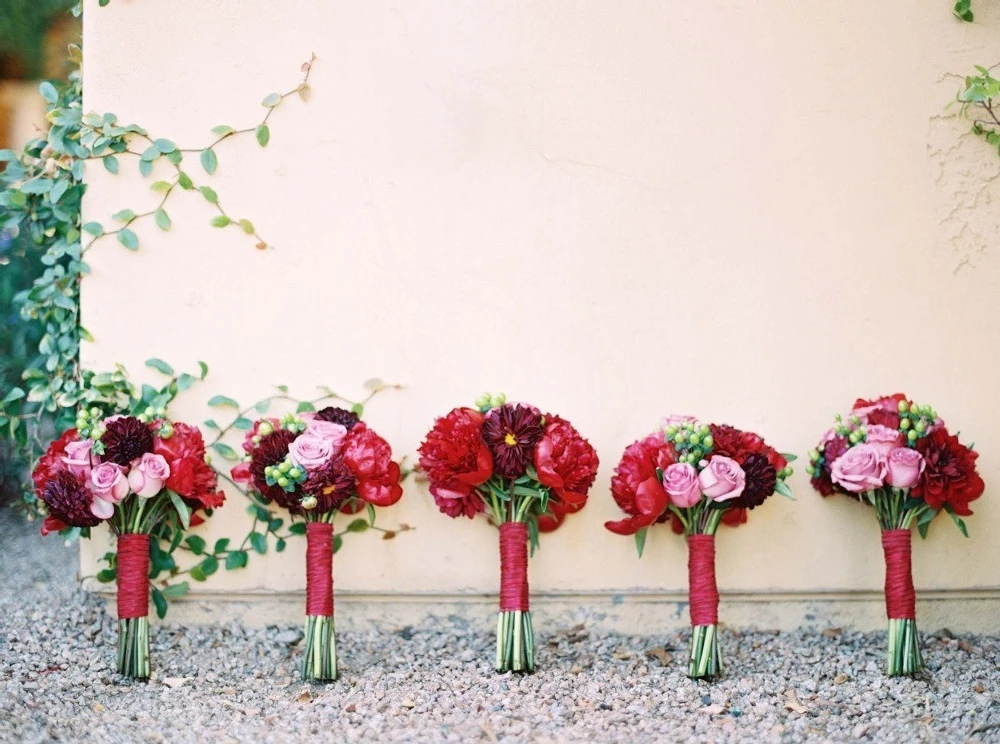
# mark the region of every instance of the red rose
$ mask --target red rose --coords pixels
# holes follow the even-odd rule
[[[956,436],[951,435],[944,427],[933,430],[926,436],[917,440],[916,449],[924,458],[925,470],[910,495],[921,498],[935,510],[949,505],[957,516],[968,516],[972,514],[968,504],[981,496],[985,487],[983,481],[975,469],[978,453],[961,444]]]
[[[205,462],[206,451],[202,433],[198,428],[181,422],[174,422],[173,427],[173,435],[167,439],[154,436],[153,452],[165,458],[170,468],[170,475],[166,482],[166,487],[178,494],[196,508],[217,508],[224,503],[224,493],[218,489],[216,472]]]
[[[548,417],[542,438],[535,447],[534,462],[539,482],[543,485],[549,487],[561,503],[565,505],[565,511],[577,511],[584,506],[589,488],[593,485],[598,469],[599,461],[595,450],[570,423],[556,416]]]
[[[456,408],[443,417],[438,418],[419,449],[419,465],[429,478],[431,494],[441,511],[453,517],[464,515],[471,517],[484,509],[484,505],[473,489],[489,479],[493,472],[493,460],[481,434],[484,417],[480,412],[467,408]]]
[[[51,443],[37,464],[32,474],[32,479],[36,491],[40,496],[48,482],[59,472],[66,469],[62,458],[66,455],[66,447],[68,443],[79,441],[79,437],[76,429],[72,428],[67,430],[56,440]]]
[[[397,502],[402,494],[399,465],[391,459],[391,447],[385,440],[363,423],[358,423],[346,435],[342,452],[345,465],[352,471],[357,481],[356,488],[360,499],[377,506],[389,506]]]
[[[742,465],[750,454],[763,454],[776,471],[784,469],[788,464],[786,459],[779,453],[771,447],[767,445],[763,438],[755,433],[743,431],[727,425],[719,425],[711,424],[709,428],[713,439],[712,454],[725,456],[730,458]]]
[[[626,448],[612,478],[611,487],[613,497],[621,509],[630,516],[623,520],[607,522],[604,527],[617,534],[628,535],[637,533],[642,528],[668,518],[668,497],[657,477],[657,468],[662,470],[676,461],[676,454],[672,446],[664,440],[663,433],[658,431]]]

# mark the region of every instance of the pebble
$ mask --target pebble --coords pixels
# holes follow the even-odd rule
[[[359,632],[338,635],[342,678],[329,685],[303,685],[297,677],[302,627],[245,628],[235,624],[188,628],[154,621],[150,633],[155,678],[145,684],[127,680],[114,673],[116,627],[103,601],[76,588],[77,552],[6,512],[0,515],[5,577],[0,592],[0,741],[195,742],[294,742],[335,731],[338,741],[632,742],[639,741],[743,742],[872,741],[1000,741],[1000,638],[936,632],[922,637],[928,675],[914,679],[886,679],[881,671],[885,633],[749,630],[720,632],[726,676],[713,683],[688,680],[682,663],[689,639],[682,631],[633,637],[587,629],[536,628],[537,672],[532,675],[496,674],[492,668],[495,638],[454,621],[407,627],[391,633]],[[649,663],[655,650],[672,649],[673,663]]]

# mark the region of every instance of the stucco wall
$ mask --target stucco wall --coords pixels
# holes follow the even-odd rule
[[[137,255],[109,242],[91,252],[92,274],[84,282],[83,321],[97,340],[82,350],[85,364],[101,369],[121,360],[136,374],[150,355],[189,367],[202,358],[213,368],[207,383],[187,394],[175,413],[200,422],[207,398],[219,391],[250,402],[280,382],[307,396],[317,383],[354,395],[372,375],[407,386],[372,403],[368,417],[402,455],[411,455],[435,416],[489,388],[569,417],[597,448],[603,463],[589,506],[543,543],[530,568],[535,592],[674,593],[685,585],[685,545],[666,530],[651,534],[641,561],[630,540],[606,533],[602,522],[617,515],[608,480],[623,448],[672,410],[758,430],[782,450],[804,453],[853,396],[902,390],[934,406],[978,448],[987,484],[1000,480],[997,402],[999,160],[942,111],[959,81],[943,76],[995,60],[1000,12],[984,3],[973,26],[956,22],[947,3],[739,2],[342,2],[199,0],[117,0],[104,10],[87,1],[85,108],[114,112],[184,146],[204,144],[214,124],[253,125],[265,94],[294,86],[300,63],[316,52],[310,103],[290,101],[274,113],[267,149],[248,139],[221,144],[217,176],[189,169],[217,190],[229,211],[250,218],[276,249],[258,253],[238,231],[209,228],[211,213],[196,193],[171,198],[172,231],[143,226]],[[823,500],[810,490],[800,463],[792,484],[799,500],[774,499],[719,539],[718,574],[723,591],[790,595],[877,591],[883,578],[874,514],[844,499]],[[419,485],[409,481],[403,502],[379,518],[418,528],[392,542],[354,536],[336,559],[339,592],[460,594],[496,591],[496,535],[486,524],[446,519]],[[919,590],[975,589],[988,598],[1000,594],[1000,507],[992,490],[978,503],[966,541],[943,516],[914,555]],[[302,589],[302,545],[254,559],[247,571],[214,576],[207,589],[247,594]],[[152,208],[153,196],[137,174],[111,177],[98,165],[88,169],[87,221]],[[211,536],[243,534],[244,505],[235,499],[211,521]],[[105,546],[84,546],[85,573]],[[298,355],[269,353],[269,348],[301,348]]]

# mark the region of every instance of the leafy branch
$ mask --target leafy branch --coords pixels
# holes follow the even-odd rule
[[[963,79],[963,87],[956,93],[956,101],[960,106],[960,113],[972,121],[972,133],[983,138],[1000,153],[1000,79],[993,77],[991,70],[978,65],[974,67],[979,74],[967,76]]]

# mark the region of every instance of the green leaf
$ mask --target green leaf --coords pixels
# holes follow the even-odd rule
[[[296,413],[310,412],[314,412],[316,410],[314,405],[310,402],[306,401],[302,401],[297,405],[296,409]]]
[[[287,545],[286,540],[280,538],[276,540],[275,548],[276,552],[280,553],[283,552]]]
[[[219,569],[219,564],[218,560],[215,556],[209,555],[199,564],[204,576],[208,577],[215,573]]]
[[[173,376],[174,370],[168,363],[156,358],[146,359],[145,366],[156,370],[167,376]]]
[[[339,535],[335,535],[333,538],[333,551],[335,555],[342,547],[343,545],[343,538]]]
[[[202,361],[197,361],[200,369],[200,377],[203,381],[205,379],[209,371],[209,367],[206,363]]]
[[[154,213],[155,221],[158,227],[165,231],[171,227],[171,221],[166,211],[162,208],[158,208]]]
[[[197,379],[194,376],[188,373],[182,373],[177,379],[177,387],[179,392],[185,391],[191,387]]]
[[[200,564],[191,568],[189,572],[190,577],[195,581],[202,582],[206,580],[206,576]]]
[[[178,184],[181,188],[185,190],[189,190],[193,187],[193,183],[190,177],[183,171],[178,174]]]
[[[138,250],[139,244],[138,238],[134,232],[127,228],[123,228],[117,235],[118,241],[126,248],[133,251]]]
[[[250,419],[243,417],[239,417],[234,420],[232,424],[233,428],[244,431],[252,429],[253,423]]]
[[[235,408],[239,408],[238,403],[233,399],[223,395],[217,395],[208,400],[208,406],[215,407],[227,406]]]
[[[216,430],[220,430],[222,428],[212,419],[208,419],[203,422],[206,427],[211,428]]]
[[[968,538],[969,535],[967,527],[965,523],[954,511],[953,507],[949,504],[945,503],[944,509],[949,515],[964,537]]]
[[[231,219],[225,215],[219,215],[211,219],[210,223],[213,227],[217,227],[222,228],[227,226],[231,223]]]
[[[119,163],[117,159],[114,155],[107,155],[102,158],[103,165],[107,171],[113,174],[118,174],[119,170]]]
[[[266,96],[262,101],[262,105],[265,107],[272,108],[280,103],[281,99],[281,95],[277,93],[273,93]]]
[[[269,399],[263,399],[255,403],[254,407],[258,414],[262,414],[266,413],[269,409],[271,402]]]
[[[217,442],[212,445],[212,448],[227,460],[235,460],[239,458],[235,450],[230,446],[222,442]]]
[[[255,230],[253,224],[249,220],[245,219],[240,219],[238,222],[239,225],[243,230],[246,234],[250,235],[254,234]]]
[[[782,457],[784,457],[789,464],[796,461],[799,457],[797,455],[790,453],[780,453]]]
[[[370,503],[366,503],[366,508],[369,522],[371,527],[375,527],[376,517],[376,513],[374,505]]]
[[[213,174],[217,171],[218,160],[214,151],[210,148],[202,151],[200,158],[202,166],[209,175]]]
[[[635,534],[635,541],[638,555],[641,559],[643,553],[648,529],[648,527],[644,527]]]
[[[183,597],[189,592],[190,586],[188,582],[180,582],[180,583],[168,585],[162,589],[162,594],[169,599],[177,599]]]
[[[262,124],[257,127],[255,131],[256,138],[261,147],[266,147],[270,138],[270,132],[267,125]]]
[[[165,192],[171,190],[171,184],[166,181],[161,180],[153,183],[150,187],[151,191],[161,192]]]
[[[151,592],[151,596],[156,610],[157,617],[163,619],[167,613],[167,602],[163,594],[159,589],[153,588]]]
[[[197,535],[191,535],[185,538],[185,542],[193,553],[196,555],[200,555],[204,552],[206,545],[206,541],[201,537]]]
[[[184,529],[186,530],[190,528],[190,521],[191,513],[189,507],[186,505],[178,494],[169,490],[167,492],[171,501],[172,502]]]
[[[227,550],[230,543],[230,538],[220,538],[215,544],[213,550],[214,553],[221,553]]]
[[[250,542],[253,549],[261,555],[266,554],[267,548],[267,540],[264,534],[254,532],[250,534]]]
[[[96,576],[97,580],[102,583],[108,583],[114,581],[117,575],[116,570],[108,568],[110,569],[104,569],[99,571]]]
[[[248,553],[244,551],[240,550],[229,553],[226,558],[225,565],[226,570],[233,570],[245,567],[248,562]]]
[[[160,153],[166,154],[176,151],[176,146],[170,139],[156,139],[153,143]]]
[[[296,535],[304,535],[306,532],[306,524],[303,522],[293,522],[289,527],[289,533]]]
[[[218,204],[218,197],[216,192],[211,188],[206,186],[204,187],[199,187],[199,190],[207,201],[212,204]]]
[[[231,127],[227,125],[219,125],[211,129],[212,133],[220,137],[225,136],[232,134],[235,130]]]
[[[791,500],[795,500],[791,490],[787,484],[783,480],[778,480],[775,485],[775,492]]]
[[[54,85],[51,82],[45,81],[39,85],[39,92],[43,98],[50,104],[56,104],[58,100],[58,92]],[[16,18],[17,11],[15,9],[15,17]],[[15,23],[15,28],[17,27]]]
[[[146,148],[140,156],[140,162],[150,162],[159,157],[161,153],[155,144]]]
[[[136,215],[134,211],[130,209],[123,209],[113,215],[112,218],[118,221],[125,222],[129,222],[135,219]]]
[[[361,403],[355,403],[351,408],[351,412],[360,417],[364,414],[364,405]]]
[[[150,161],[140,160],[138,167],[139,172],[142,177],[148,177],[152,172],[152,162]]]
[[[26,397],[26,394],[24,390],[18,387],[13,387],[3,399],[2,403],[5,405]]]
[[[363,519],[354,519],[347,527],[347,532],[358,533],[362,533],[369,529],[369,524],[367,520]]]
[[[100,223],[92,221],[84,224],[81,229],[86,232],[96,237],[104,234],[104,228]]]

